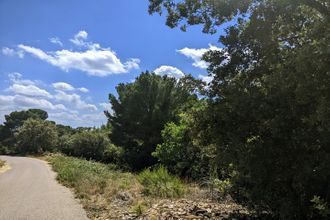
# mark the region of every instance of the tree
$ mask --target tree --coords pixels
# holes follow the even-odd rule
[[[87,131],[81,131],[71,136],[71,139],[69,143],[69,147],[70,147],[69,151],[72,156],[83,157],[87,159],[89,159],[101,161],[103,158],[104,152],[110,144],[110,143],[108,139],[105,135],[100,132],[96,131],[89,131],[85,130]]]
[[[188,177],[194,179],[208,178],[210,171],[213,167],[215,158],[215,148],[208,141],[208,137],[202,136],[207,133],[201,131],[200,124],[204,122],[204,115],[207,104],[206,100],[196,100],[196,102],[192,107],[192,108],[184,112],[179,115],[180,119],[177,123],[171,122],[167,123],[161,133],[162,135],[163,142],[158,145],[152,155],[158,159],[160,163],[164,165],[173,173],[184,177]]]
[[[30,153],[34,154],[35,153],[42,153],[46,151],[52,151],[56,148],[57,140],[58,135],[57,134],[55,125],[49,121],[38,119],[28,118],[18,130],[15,136],[19,153],[25,154]]]
[[[22,111],[17,111],[11,112],[9,115],[5,115],[5,121],[3,125],[0,125],[0,141],[4,142],[4,144],[8,145],[13,144],[12,142],[12,138],[17,129],[23,125],[24,121],[25,121],[30,118],[45,120],[49,117],[48,116],[47,112],[40,109],[28,109],[30,110]]]
[[[124,151],[124,157],[126,161],[134,169],[141,169],[153,164],[157,161],[151,155],[157,145],[162,142],[161,133],[165,124],[170,121],[176,121],[178,112],[184,108],[189,101],[197,99],[197,95],[192,95],[190,91],[186,91],[188,87],[183,86],[180,81],[166,76],[162,77],[148,72],[140,74],[133,83],[119,84],[116,88],[118,94],[118,98],[112,94],[109,95],[110,102],[114,113],[106,112],[109,122],[112,127],[110,138],[115,145],[123,147]]]
[[[317,218],[311,200],[318,196],[329,205],[330,197],[330,170],[326,167],[330,167],[330,89],[330,57],[329,53],[330,27],[330,11],[328,1],[321,0],[257,1],[244,1],[240,0],[226,1],[190,0],[182,1],[160,0],[150,0],[150,12],[161,12],[163,6],[168,12],[167,24],[171,27],[183,25],[182,30],[187,25],[204,24],[203,32],[214,33],[219,25],[237,18],[237,22],[228,28],[226,34],[220,38],[224,50],[209,52],[203,56],[210,65],[208,70],[214,77],[210,87],[207,123],[212,129],[205,130],[211,137],[218,150],[218,164],[224,168],[233,163],[238,174],[234,177],[235,198],[246,201],[255,208],[269,211],[275,216],[285,219],[296,219]]]

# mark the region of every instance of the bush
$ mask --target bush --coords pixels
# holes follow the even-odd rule
[[[55,125],[52,122],[39,119],[35,119],[29,118],[24,123],[18,130],[18,132],[14,135],[17,141],[18,153],[24,153],[22,154],[33,153],[42,153],[46,151],[53,151],[55,148],[57,143],[58,137]]]
[[[216,154],[214,146],[208,143],[209,138],[202,136],[200,127],[196,127],[203,115],[206,104],[203,100],[196,103],[190,110],[180,114],[180,121],[177,123],[171,122],[166,124],[165,127],[161,132],[163,141],[160,145],[159,143],[152,155],[158,159],[160,163],[166,166],[170,172],[180,176],[188,177],[194,179],[206,178],[204,177],[209,174],[212,162]]]
[[[68,152],[73,156],[82,157],[87,159],[91,159],[101,161],[103,157],[103,154],[105,150],[110,143],[108,139],[103,133],[96,131],[82,131],[73,135],[72,136],[68,146],[67,147]]]
[[[143,192],[147,195],[153,196],[155,197],[168,198],[179,197],[183,195],[184,194],[186,190],[185,185],[181,182],[179,178],[174,176],[170,174],[166,168],[162,166],[160,166],[157,168],[152,170],[148,169],[145,170],[139,174],[138,179],[143,186],[144,187]]]

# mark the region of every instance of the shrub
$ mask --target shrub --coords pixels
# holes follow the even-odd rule
[[[200,127],[196,126],[203,117],[206,104],[204,101],[199,101],[194,104],[192,108],[184,113],[179,114],[180,120],[178,123],[171,122],[167,123],[161,133],[163,141],[160,145],[159,143],[152,155],[158,159],[160,163],[166,166],[171,173],[181,176],[197,179],[203,178],[209,174],[212,162],[216,154],[214,145],[207,143],[210,139],[210,138],[202,136]]]
[[[82,131],[73,135],[72,134],[70,145],[68,150],[73,152],[70,152],[72,156],[82,157],[88,159],[98,160],[102,160],[104,151],[110,143],[108,139],[105,135],[100,132],[96,131]]]
[[[15,136],[19,153],[24,153],[22,154],[31,153],[42,153],[46,151],[53,151],[57,143],[58,136],[55,125],[52,122],[39,119],[35,119],[29,118],[24,123],[18,130],[17,134]]]
[[[132,207],[132,211],[139,216],[143,215],[147,210],[147,207],[145,203],[140,201],[138,202],[134,205]]]
[[[164,198],[169,198],[178,197],[182,196],[185,192],[186,190],[185,185],[181,182],[179,178],[174,176],[170,174],[166,168],[162,166],[159,166],[159,167],[152,170],[148,169],[145,170],[139,174],[138,179],[143,186],[144,187],[143,192],[147,195]]]

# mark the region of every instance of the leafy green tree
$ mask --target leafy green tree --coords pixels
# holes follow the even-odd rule
[[[171,122],[167,123],[161,133],[163,141],[160,145],[159,143],[152,155],[158,159],[160,163],[164,165],[173,173],[178,175],[195,179],[207,178],[214,163],[216,153],[214,146],[208,143],[208,138],[204,136],[205,132],[201,132],[200,127],[200,122],[203,122],[203,115],[207,106],[206,100],[196,100],[195,105],[190,109],[179,115],[180,119],[178,123]]]
[[[22,111],[16,111],[12,112],[8,115],[5,115],[5,121],[3,125],[0,125],[0,141],[4,143],[3,144],[8,146],[14,144],[13,141],[13,137],[18,128],[22,126],[25,121],[30,118],[37,119],[45,120],[49,117],[48,116],[47,112],[40,109],[28,109],[30,110]]]
[[[104,152],[107,148],[110,143],[107,137],[103,134],[97,131],[88,131],[84,130],[86,131],[81,131],[77,133],[76,133],[70,137],[70,140],[67,140],[67,145],[66,153],[69,155],[80,157],[85,157],[83,158],[101,161],[103,158]]]
[[[330,104],[330,56],[329,52],[330,28],[330,6],[326,0],[290,0],[286,1],[276,0],[272,1],[264,0],[201,1],[193,0],[178,1],[166,0],[150,0],[149,12],[161,12],[163,7],[167,12],[167,23],[170,27],[181,26],[184,31],[187,25],[203,24],[205,33],[214,33],[219,25],[237,18],[237,22],[229,27],[226,34],[220,38],[224,50],[209,52],[203,58],[210,63],[208,70],[214,76],[209,93],[209,107],[207,111],[206,123],[213,129],[205,129],[218,149],[219,166],[225,167],[232,163],[237,170],[237,174],[234,178],[235,198],[249,202],[254,208],[270,211],[274,216],[286,219],[322,218],[314,215],[315,210],[311,202],[316,195],[325,203],[329,203],[330,188],[329,184],[330,174],[330,116],[329,112]]]
[[[15,136],[16,143],[18,148],[18,152],[23,154],[32,153],[42,153],[46,151],[53,151],[56,147],[58,135],[57,134],[55,125],[49,121],[38,119],[28,118],[18,130]]]
[[[197,96],[192,94],[182,82],[166,76],[162,77],[148,72],[140,74],[133,83],[119,84],[116,88],[118,97],[112,94],[109,95],[110,102],[114,113],[106,112],[110,124],[112,128],[110,138],[113,143],[118,146],[123,147],[124,151],[124,157],[127,163],[134,169],[141,169],[156,163],[155,159],[151,155],[157,145],[162,142],[161,132],[168,121],[177,121],[177,115],[182,109],[187,108],[190,101],[197,99]]]

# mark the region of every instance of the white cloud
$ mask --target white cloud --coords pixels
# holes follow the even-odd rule
[[[199,68],[205,69],[207,68],[209,64],[201,59],[204,54],[205,53],[210,50],[217,50],[221,51],[223,49],[210,44],[209,47],[210,48],[199,48],[201,49],[189,48],[186,47],[184,48],[176,51],[181,54],[193,60],[194,61],[192,65]]]
[[[45,52],[40,49],[20,44],[18,47],[24,51],[33,55],[40,59],[60,68],[65,71],[69,71],[71,69],[76,69],[88,73],[89,75],[100,76],[105,76],[113,74],[126,73],[133,69],[139,68],[140,59],[131,59],[123,64],[117,56],[115,52],[108,48],[101,48],[97,49],[93,48],[85,51],[78,51],[60,50],[52,52]]]
[[[15,55],[15,50],[7,47],[3,47],[2,50],[2,52],[4,55],[11,56]]]
[[[105,116],[103,112],[100,112],[92,114],[84,114],[72,113],[62,112],[59,112],[55,113],[49,113],[49,119],[54,120],[58,123],[60,123],[64,125],[70,125],[74,124],[75,127],[81,126],[85,126],[90,127],[99,126],[106,123],[107,122],[107,118]]]
[[[83,87],[77,89],[80,90],[78,91],[85,93],[89,92],[89,90],[87,88]]]
[[[37,99],[29,97],[18,95],[16,95],[14,99],[14,102],[19,105],[22,106],[34,108],[38,108],[54,110],[66,110],[66,107],[62,104],[53,104],[47,100],[43,99]]]
[[[60,45],[62,48],[63,44],[59,38],[57,37],[51,37],[53,38],[49,38],[49,41],[54,44]]]
[[[169,77],[179,78],[183,77],[185,75],[180,69],[176,68],[177,67],[162,65],[164,66],[161,66],[154,70],[154,72],[155,74],[163,76],[166,75],[171,76]]]
[[[203,81],[208,84],[212,81],[214,77],[212,76],[199,75],[198,78],[199,78]]]
[[[104,103],[99,103],[100,106],[105,110],[112,112],[113,110],[112,109],[112,105],[109,103],[108,103],[102,102]]]
[[[28,96],[18,95],[13,95],[15,96],[10,95],[6,96],[4,95],[0,95],[0,100],[3,105],[12,109],[12,110],[28,108],[38,108],[50,110],[66,110],[66,107],[62,104],[54,104],[47,100],[42,98],[26,97]]]
[[[70,91],[74,90],[74,87],[71,85],[67,83],[63,82],[55,82],[57,83],[52,83],[52,87],[58,90]]]
[[[16,94],[32,97],[37,97],[52,98],[52,96],[45,90],[38,87],[34,85],[12,84],[7,90]]]
[[[85,91],[89,90],[83,87],[79,88],[75,88],[68,83],[60,82],[62,84],[55,84],[55,90],[46,90],[38,87],[37,84],[44,84],[38,81],[23,79],[22,74],[16,72],[8,74],[9,82],[11,83],[5,91],[11,94],[5,95],[0,93],[0,123],[4,122],[4,115],[8,114],[13,111],[25,110],[31,108],[39,108],[47,111],[50,119],[62,124],[70,125],[75,127],[80,126],[99,126],[103,124],[107,121],[102,109],[98,109],[96,105],[87,103],[77,94],[69,94],[59,89],[66,89],[72,87],[78,91]],[[49,86],[45,87],[49,89]]]
[[[69,94],[62,91],[57,91],[57,94],[54,95],[55,99],[59,101],[63,101],[70,104],[74,105],[77,109],[80,109],[92,111],[96,111],[97,109],[97,107],[95,105],[86,103],[85,101],[81,100],[81,98],[78,94],[72,93],[74,94]]]
[[[79,91],[85,93],[89,92],[89,90],[88,89],[84,87],[76,88],[70,84],[65,82],[55,82],[57,83],[52,83],[52,87],[57,90],[68,91],[78,90]]]
[[[126,73],[133,69],[139,69],[140,60],[136,58],[129,58],[126,62],[122,62],[114,51],[109,48],[104,48],[96,43],[85,41],[89,34],[85,31],[79,31],[70,41],[74,43],[75,45],[84,47],[86,50],[76,50],[78,51],[64,49],[53,51],[46,51],[29,45],[19,44],[15,50],[7,47],[2,48],[2,53],[9,56],[17,55],[22,58],[26,52],[52,65],[60,68],[65,71],[68,71],[73,69],[85,72],[89,75],[98,76],[107,76],[113,74],[117,74]],[[50,38],[50,42],[62,45],[62,42],[56,37]]]
[[[9,73],[8,76],[9,80],[14,84],[27,85],[33,85],[40,84],[38,83],[40,82],[35,80],[35,81],[24,79],[22,79],[22,74],[21,74],[17,72],[11,72],[13,73]]]
[[[24,56],[24,55],[23,51],[19,50],[17,50],[17,51],[11,48],[5,47],[2,48],[2,53],[7,56],[16,56],[16,54],[19,58],[23,58]]]
[[[88,37],[88,33],[86,31],[82,30],[83,31],[80,31],[76,34],[75,34],[73,39],[70,39],[70,41],[74,44],[78,46],[86,46],[87,43],[85,41]]]

